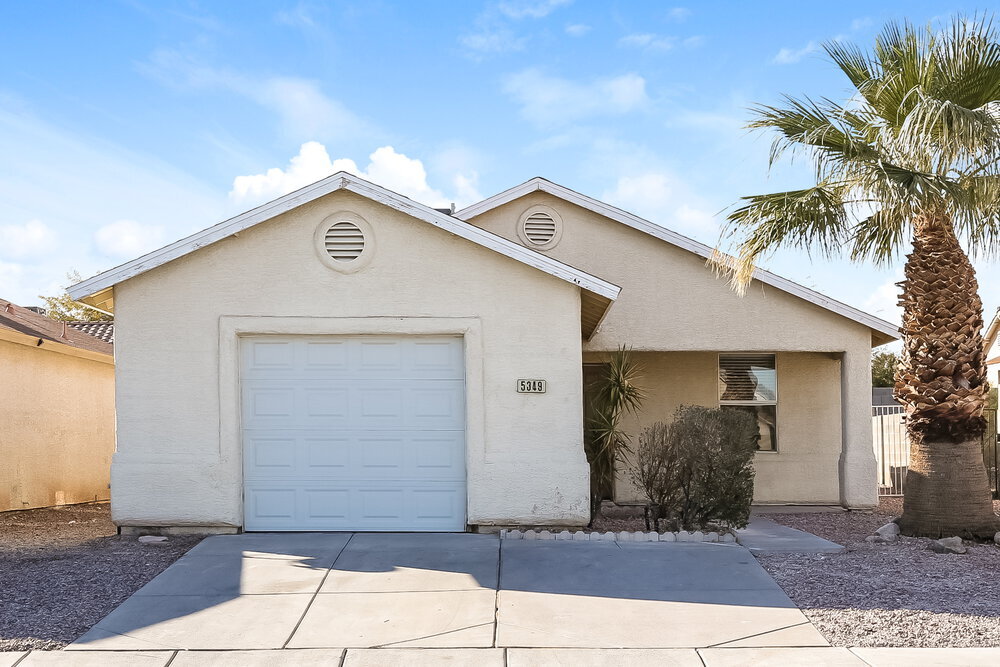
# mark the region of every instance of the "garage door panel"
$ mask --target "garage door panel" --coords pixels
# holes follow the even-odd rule
[[[328,478],[337,480],[416,479],[438,481],[459,481],[465,479],[464,433],[455,431],[415,432],[362,430],[331,433],[319,430],[294,431],[269,429],[245,433],[245,479],[253,480],[301,478],[306,479]]]
[[[246,338],[241,344],[246,530],[465,530],[465,394],[463,340],[451,337],[388,337],[293,336]]]
[[[302,428],[346,429],[351,428],[412,430],[417,429],[441,429],[464,430],[464,382],[459,380],[362,380],[338,381],[282,378],[278,380],[257,379],[244,381],[245,406],[243,418],[244,429],[277,428],[295,429]]]
[[[441,483],[433,488],[402,486],[397,482],[371,482],[359,485],[338,487],[305,483],[278,488],[271,486],[260,488],[261,482],[248,482],[246,492],[246,521],[251,530],[369,530],[396,531],[447,531],[462,530],[466,526],[456,527],[456,515],[464,522],[465,500],[464,482]]]

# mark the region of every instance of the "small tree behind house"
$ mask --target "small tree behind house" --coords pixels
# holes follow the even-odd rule
[[[91,321],[95,322],[102,321],[112,321],[113,317],[109,314],[94,309],[72,299],[64,290],[61,294],[54,296],[38,296],[45,304],[47,318],[62,321]],[[72,271],[66,275],[71,285],[83,280],[77,271]]]
[[[872,360],[872,387],[893,387],[895,382],[894,378],[896,369],[900,361],[898,355],[892,352],[881,352],[873,355]]]

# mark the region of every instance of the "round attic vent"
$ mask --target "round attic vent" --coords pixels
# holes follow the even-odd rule
[[[527,210],[521,217],[518,226],[518,235],[524,244],[535,249],[544,250],[554,247],[560,239],[562,231],[562,221],[554,210],[546,206],[535,206]]]
[[[359,226],[353,222],[341,220],[329,227],[324,236],[324,242],[326,253],[334,260],[340,262],[351,262],[360,257],[365,248],[365,235]]]

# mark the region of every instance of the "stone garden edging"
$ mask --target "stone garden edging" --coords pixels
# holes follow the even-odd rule
[[[736,544],[736,537],[733,533],[705,532],[700,531],[690,532],[685,531],[660,533],[653,531],[592,532],[563,530],[559,531],[539,530],[500,529],[500,539],[549,540],[581,541],[632,542],[700,542]]]

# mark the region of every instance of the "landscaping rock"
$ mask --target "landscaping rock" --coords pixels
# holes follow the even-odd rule
[[[994,543],[1000,546],[1000,532],[997,532],[994,537]]]
[[[874,534],[888,544],[898,540],[900,533],[899,525],[894,522],[890,522],[877,529]]]
[[[169,539],[167,537],[163,536],[146,535],[138,538],[138,542],[143,543],[158,543],[165,542]]]
[[[932,541],[928,548],[937,553],[942,553],[965,554],[967,550],[960,537],[955,536]]]

